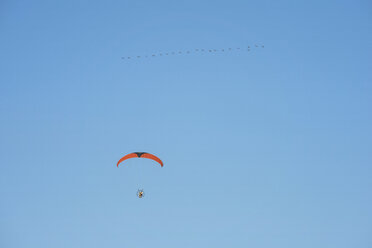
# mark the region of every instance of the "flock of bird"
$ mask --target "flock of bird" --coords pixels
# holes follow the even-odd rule
[[[241,51],[245,51],[249,52],[252,48],[264,48],[264,45],[260,45],[256,44],[253,46],[248,46],[244,48],[239,47],[233,48],[212,49],[200,49],[184,50],[169,52],[157,53],[153,53],[149,55],[145,55],[141,56],[142,55],[132,56],[126,56],[120,57],[125,60],[133,59],[150,58],[166,56],[170,56],[186,54],[197,53],[209,53],[224,52]]]

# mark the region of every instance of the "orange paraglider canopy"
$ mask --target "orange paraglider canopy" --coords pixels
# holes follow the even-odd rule
[[[134,152],[129,154],[128,154],[121,158],[117,163],[117,167],[118,167],[120,163],[128,159],[137,157],[140,158],[146,158],[151,159],[157,162],[163,167],[163,162],[157,157],[156,156],[149,153],[143,152]]]

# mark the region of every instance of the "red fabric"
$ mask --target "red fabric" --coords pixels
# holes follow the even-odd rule
[[[162,166],[160,167],[163,167],[163,163],[159,158],[154,155],[147,153],[144,154],[140,157],[142,158],[146,158],[151,159],[157,162]]]
[[[143,153],[140,157],[140,158],[144,158],[151,159],[157,162],[162,166],[160,167],[163,167],[163,163],[159,158],[154,155],[147,153]],[[135,153],[132,153],[128,154],[121,158],[117,163],[117,168],[119,164],[125,160],[132,158],[138,157],[139,156]]]
[[[128,154],[121,158],[117,163],[117,168],[119,164],[123,161],[131,158],[138,157],[137,154],[133,153],[129,153],[131,154]]]

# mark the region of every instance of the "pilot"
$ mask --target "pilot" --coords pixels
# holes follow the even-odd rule
[[[143,190],[139,190],[137,195],[138,195],[139,198],[141,198],[145,195],[144,194]]]

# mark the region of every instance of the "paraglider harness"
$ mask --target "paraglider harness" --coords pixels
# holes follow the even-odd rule
[[[143,189],[138,189],[137,194],[136,194],[139,198],[143,198],[145,194],[144,193]]]

